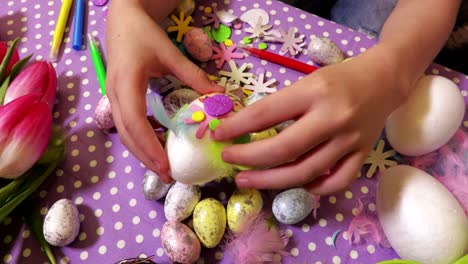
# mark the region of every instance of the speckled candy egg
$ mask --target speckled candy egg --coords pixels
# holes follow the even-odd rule
[[[203,185],[214,180],[224,178],[231,177],[234,173],[234,166],[223,161],[221,154],[224,148],[233,144],[232,141],[219,142],[212,139],[210,134],[216,127],[216,123],[225,116],[240,109],[242,105],[239,100],[231,96],[220,94],[210,94],[199,98],[180,110],[173,119],[177,131],[170,131],[167,138],[166,147],[171,170],[171,175],[173,179],[184,184],[199,185]]]
[[[177,182],[172,185],[167,194],[165,201],[164,210],[166,219],[170,221],[182,221],[189,217],[192,213],[195,207],[199,201],[201,197],[201,191],[199,186],[192,185],[188,185],[178,182]]]
[[[104,130],[113,128],[115,126],[112,114],[111,106],[108,98],[105,94],[100,100],[95,110],[94,120],[96,125],[99,129],[104,129]]]
[[[144,177],[143,182],[143,193],[146,199],[151,200],[158,200],[162,198],[167,194],[169,190],[172,185],[172,183],[166,184],[168,183],[163,182],[162,180],[157,174],[150,170],[147,170]]]
[[[182,108],[185,104],[189,104],[201,96],[202,95],[192,89],[182,88],[184,89],[179,89],[175,90],[167,95],[163,100],[164,106],[169,116],[169,117],[173,118],[180,108]]]
[[[161,240],[163,248],[166,254],[172,262],[179,263],[187,264],[196,262],[199,259],[201,251],[201,246],[199,241],[196,235],[189,227],[182,223],[175,221],[167,221],[163,226],[161,232]]]
[[[79,232],[80,226],[80,222],[78,210],[71,200],[67,199],[61,199],[54,203],[48,211],[45,217],[43,225],[43,232],[45,240],[50,244],[54,246],[65,246],[69,244],[75,240]]]
[[[260,213],[263,205],[262,197],[259,191],[255,189],[238,189],[233,193],[228,202],[227,207],[227,222],[230,229],[232,231],[235,233],[239,231],[246,218],[250,215]]]
[[[320,65],[328,65],[338,63],[344,60],[344,56],[338,45],[331,40],[327,38],[323,37],[313,37],[310,41],[307,53],[311,60]]]
[[[284,224],[289,224],[293,225],[305,219],[309,215],[313,208],[313,196],[309,193],[303,188],[294,188],[282,192],[277,195],[274,200],[272,206],[274,215],[276,219],[280,222]]]
[[[207,62],[211,58],[213,53],[212,48],[212,43],[210,39],[206,33],[202,29],[198,28],[193,28],[186,33],[184,39],[183,43],[185,48],[190,55],[195,59],[202,62]]]
[[[195,232],[200,240],[203,246],[209,248],[213,248],[217,246],[223,237],[224,235],[226,224],[226,211],[221,202],[212,198],[208,198],[201,201],[196,205],[193,216],[193,225]]]

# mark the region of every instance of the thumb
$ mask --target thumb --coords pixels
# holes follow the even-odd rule
[[[222,93],[226,90],[215,82],[210,80],[207,73],[193,63],[179,52],[176,60],[172,60],[179,62],[171,65],[167,65],[167,69],[168,67],[174,76],[190,87],[202,94],[214,92],[218,92]]]

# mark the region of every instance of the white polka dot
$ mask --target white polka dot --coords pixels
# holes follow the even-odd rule
[[[75,199],[75,204],[78,205],[82,204],[83,202],[83,198],[80,196]]]
[[[361,53],[365,52],[367,49],[363,47],[361,47],[360,50]]]
[[[129,174],[132,170],[132,167],[130,166],[126,166],[124,170],[125,172],[125,173]]]
[[[66,257],[62,257],[60,260],[60,264],[69,264],[70,263],[70,259],[69,258],[65,256]]]
[[[364,186],[361,187],[361,191],[363,194],[367,194],[369,191],[368,187]]]
[[[9,244],[12,240],[12,236],[8,235],[6,236],[5,236],[3,241],[5,244]]]
[[[156,238],[160,236],[160,230],[157,228],[155,228],[152,233],[153,236],[156,237]]]
[[[119,221],[114,224],[114,229],[117,230],[121,230],[123,226],[122,222]]]
[[[309,232],[310,228],[311,227],[307,224],[303,224],[302,227],[302,231],[306,233],[307,232]]]
[[[321,227],[325,227],[327,224],[327,220],[326,220],[322,218],[319,220],[319,224]]]
[[[10,263],[12,259],[12,255],[10,254],[6,254],[3,259],[5,261],[3,262]]]
[[[120,249],[123,249],[125,246],[125,241],[123,240],[119,240],[116,245],[118,245],[116,246]]]
[[[342,222],[344,217],[343,218],[343,214],[339,213],[335,215],[337,216],[335,217],[338,222]]]
[[[367,252],[371,254],[375,253],[375,247],[372,245],[368,245],[366,249],[367,249]]]
[[[330,196],[328,200],[329,200],[329,203],[334,204],[336,203],[336,197],[334,196]]]
[[[329,33],[328,32],[324,32],[321,34],[325,37],[329,37]]]
[[[82,253],[81,251],[80,258],[81,260],[85,260],[88,259],[88,251],[83,251]]]
[[[84,97],[89,97],[90,96],[90,92],[89,91],[85,91],[83,94]]]
[[[165,251],[161,248],[158,248],[156,252],[157,256],[159,257],[163,256],[164,252]]]
[[[108,163],[112,163],[114,161],[114,157],[110,155],[107,157],[106,158],[106,162]]]
[[[279,69],[279,72],[283,74],[286,72],[286,69],[282,67],[282,68]]]
[[[373,203],[369,203],[368,208],[370,209],[368,210],[375,211],[376,209],[376,205]]]
[[[345,192],[345,196],[347,199],[351,199],[353,196],[352,192],[351,191],[347,191]]]
[[[98,176],[95,176],[91,177],[91,181],[90,179],[91,183],[93,183],[94,184],[98,182],[99,181],[99,177]]]
[[[30,230],[29,229],[25,229],[22,234],[22,238],[26,239],[27,238],[30,236]]]
[[[28,257],[31,255],[31,249],[27,248],[25,248],[22,253],[23,257],[27,258]]]
[[[98,217],[102,216],[103,211],[101,210],[103,209],[96,209],[95,212],[95,216]]]
[[[350,50],[345,53],[349,56],[353,56],[354,54],[354,52]]]
[[[324,26],[324,21],[318,21],[317,24],[319,26]]]
[[[330,246],[333,245],[333,238],[329,236],[327,238],[326,236],[325,243]]]
[[[278,26],[279,24],[280,26],[281,22],[280,20],[276,20],[275,19],[274,24]]]
[[[312,26],[309,24],[307,24],[303,27],[305,27],[305,29],[310,30]]]
[[[299,254],[299,249],[297,248],[292,248],[290,252],[292,256],[297,257]]]
[[[108,173],[108,177],[111,179],[115,178],[116,176],[116,175],[115,171],[111,171]]]
[[[336,33],[339,34],[340,34],[342,33],[342,29],[338,28],[337,30],[336,28]]]
[[[152,219],[156,218],[157,214],[158,213],[154,210],[151,210],[148,215],[150,219]]]
[[[96,146],[95,145],[91,145],[88,147],[88,151],[90,152],[94,152],[96,150]]]
[[[104,234],[104,227],[98,227],[96,230],[96,234],[100,236]]]
[[[341,258],[339,256],[335,256],[332,258],[333,264],[341,264]]]
[[[132,223],[136,225],[140,223],[140,218],[138,216],[134,216],[132,220]]]
[[[314,242],[310,242],[308,245],[308,249],[313,252],[314,251],[316,250],[316,244]]]
[[[290,229],[288,229],[285,231],[285,235],[288,237],[292,237],[293,235],[293,231]]]
[[[141,243],[142,243],[144,239],[143,235],[140,234],[136,236],[135,241],[140,244]]]
[[[86,240],[87,236],[88,235],[84,232],[81,232],[78,237],[80,241],[82,241]]]
[[[56,189],[57,193],[62,193],[64,190],[64,186],[63,185],[59,185]]]
[[[291,81],[289,80],[285,80],[284,83],[285,86],[287,86],[291,85]]]
[[[346,231],[345,230],[342,234],[342,236],[344,240],[348,240],[348,232]]]
[[[95,192],[93,195],[93,199],[95,200],[99,200],[101,196],[102,195],[98,192]]]
[[[74,164],[72,168],[73,172],[78,172],[80,169],[80,165],[79,164],[75,164],[75,166]]]
[[[292,17],[288,17],[287,20],[289,22],[293,22],[294,20],[294,18]]]
[[[134,198],[132,198],[129,202],[129,206],[132,207],[136,206],[137,202],[138,201]]]
[[[127,189],[132,190],[134,187],[134,183],[130,181],[129,183],[128,181],[127,188]]]
[[[117,194],[118,190],[118,188],[116,187],[112,187],[110,190],[110,194],[113,195]]]
[[[350,253],[350,257],[353,259],[357,259],[358,257],[359,256],[357,251],[355,250],[351,250]]]
[[[80,188],[82,186],[82,182],[79,180],[78,180],[74,182],[74,187],[76,188]],[[72,151],[72,154],[73,156],[73,152],[76,150],[78,153],[78,149],[77,151],[76,149]]]
[[[103,255],[104,254],[107,252],[107,249],[105,245],[101,245],[103,246],[100,246],[98,250],[99,254]]]

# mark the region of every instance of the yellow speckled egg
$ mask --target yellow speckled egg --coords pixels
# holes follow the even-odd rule
[[[263,204],[262,196],[258,190],[254,189],[238,189],[233,193],[228,202],[227,209],[227,219],[228,225],[231,231],[235,233],[239,231],[241,226],[247,217],[252,214],[257,214],[261,211]]]
[[[213,248],[217,246],[221,240],[223,238],[226,226],[226,212],[224,207],[222,203],[212,198],[208,198],[199,202],[196,206],[193,215],[193,225],[195,232],[203,246],[209,248]]]
[[[250,140],[252,141],[256,141],[273,137],[277,135],[277,131],[273,128],[271,128],[260,132],[252,133],[250,135]]]

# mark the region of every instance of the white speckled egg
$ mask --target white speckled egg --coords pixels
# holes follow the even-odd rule
[[[169,117],[173,118],[180,108],[182,108],[185,104],[189,104],[201,96],[199,93],[192,89],[182,88],[183,89],[178,89],[173,91],[166,96],[165,96],[163,100],[164,106],[169,116]]]
[[[143,193],[146,199],[151,200],[158,200],[162,198],[167,194],[169,190],[172,185],[172,183],[166,184],[168,183],[163,182],[162,180],[157,174],[150,170],[147,170],[144,177],[143,182]]]
[[[46,215],[43,225],[43,232],[45,240],[50,244],[54,246],[65,246],[69,244],[75,240],[79,232],[80,227],[80,223],[78,210],[71,200],[67,199],[60,199],[51,206]]]
[[[420,156],[436,150],[448,142],[453,136],[461,124],[465,113],[465,105],[464,100],[456,84],[444,77],[435,75],[428,75],[421,78],[417,83],[406,102],[390,115],[386,123],[386,132],[389,142],[394,149],[402,154],[410,156]]]
[[[111,106],[108,98],[105,94],[99,101],[97,106],[95,110],[94,120],[97,127],[104,130],[113,128],[115,126],[112,114]]]
[[[210,39],[207,34],[202,29],[198,28],[193,28],[188,31],[185,35],[183,42],[185,48],[190,55],[195,59],[202,62],[207,62],[212,56],[213,52],[212,47],[212,43]]]
[[[277,195],[274,200],[272,205],[274,217],[280,222],[284,224],[289,224],[293,225],[305,219],[309,215],[313,208],[313,196],[303,188],[294,188],[282,192]]]
[[[328,65],[338,63],[344,60],[344,56],[341,50],[338,45],[328,38],[322,37],[313,37],[310,41],[307,52],[308,56],[310,57],[312,61],[320,65]]]
[[[409,259],[427,264],[437,264],[452,263],[468,251],[468,219],[463,209],[454,196],[438,181],[430,175],[417,168],[405,165],[397,165],[386,170],[382,175],[378,184],[376,205],[379,219],[383,230],[391,245],[402,259]]]
[[[201,191],[199,186],[193,185],[187,185],[179,182],[175,182],[171,187],[168,192],[166,196],[164,208],[165,216],[167,220],[172,221],[182,221],[189,217],[192,213],[195,207],[199,201],[201,197]]]
[[[182,223],[175,221],[167,221],[163,226],[161,232],[161,240],[163,248],[165,252],[168,256],[172,262],[179,263],[193,263],[199,259],[201,251],[201,246],[199,241],[196,235],[189,227]]]
[[[226,224],[226,211],[222,203],[212,198],[208,198],[201,201],[196,206],[193,215],[193,225],[195,232],[203,246],[209,248],[213,248],[217,246],[223,237],[224,235]]]

